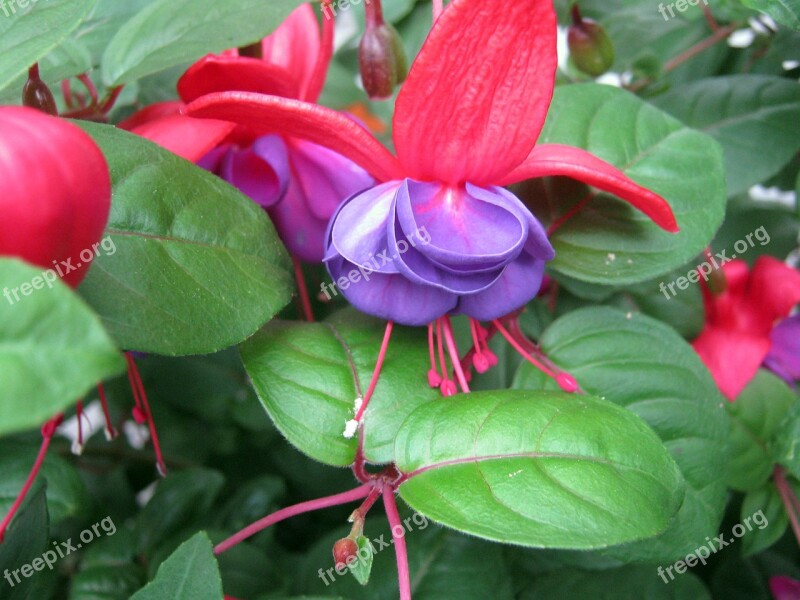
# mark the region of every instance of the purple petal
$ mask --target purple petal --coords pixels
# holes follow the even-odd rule
[[[505,206],[505,197],[473,186],[468,189],[482,191],[479,198],[465,188],[459,189],[449,188],[437,183],[422,183],[407,179],[397,195],[397,217],[406,236],[425,230],[432,242],[419,249],[425,256],[442,264],[452,267],[468,266],[472,268],[495,267],[519,254],[527,236],[528,223],[518,212]]]
[[[475,294],[461,296],[458,307],[458,311],[478,320],[489,321],[507,314],[523,306],[532,300],[539,291],[544,273],[545,262],[526,253],[522,253],[518,258],[506,267],[501,277],[490,287],[485,290]]]
[[[398,273],[397,267],[391,261],[386,262],[383,257],[391,251],[387,237],[387,228],[393,217],[396,193],[400,183],[395,181],[376,186],[353,197],[341,206],[331,221],[330,236],[330,243],[345,260],[355,264],[365,266],[381,273]]]
[[[283,200],[269,209],[269,214],[282,240],[290,252],[300,260],[311,263],[317,263],[322,262],[325,250],[325,237],[327,226],[327,220],[316,218],[307,208],[305,195],[297,181],[292,179]]]
[[[353,306],[362,312],[405,325],[414,326],[425,325],[453,309],[457,304],[458,296],[432,287],[415,284],[399,274],[389,274],[371,273],[337,255],[328,258],[326,265],[333,280],[338,282],[334,290],[325,287],[322,291],[332,297],[337,293],[342,293]]]
[[[272,207],[282,199],[288,188],[290,173],[286,146],[281,138],[275,134],[258,138],[249,148],[243,149],[231,148],[223,158],[218,174],[264,208]]]
[[[348,198],[375,185],[375,179],[354,162],[333,151],[313,143],[291,137],[288,141],[289,147],[289,156],[293,177],[299,181],[307,199],[308,210],[319,219],[329,220],[341,203]]]
[[[790,384],[800,380],[800,315],[796,315],[783,320],[772,330],[770,337],[772,345],[764,361],[764,365]]]
[[[769,579],[769,584],[774,600],[800,600],[800,581],[784,576],[775,576]]]

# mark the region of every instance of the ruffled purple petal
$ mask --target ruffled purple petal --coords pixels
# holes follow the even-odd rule
[[[527,237],[528,222],[514,210],[510,210],[505,205],[504,197],[485,190],[477,197],[464,188],[458,189],[446,187],[438,183],[422,183],[406,179],[397,196],[397,217],[404,233],[408,236],[420,230],[426,230],[432,241],[419,249],[426,257],[446,266],[480,268],[495,267],[519,254]],[[471,190],[481,190],[470,185]]]
[[[523,306],[532,300],[540,289],[544,273],[545,261],[534,257],[527,253],[522,253],[517,259],[505,267],[502,275],[492,286],[481,292],[474,294],[461,296],[458,307],[458,312],[482,321],[489,321],[507,314]]]
[[[394,252],[390,246],[387,236],[387,228],[393,219],[396,194],[400,182],[388,182],[365,191],[351,198],[338,209],[331,222],[330,234],[330,243],[342,257],[354,264],[365,266],[382,273],[397,273],[398,269],[391,260],[387,261],[386,257]]]
[[[770,337],[772,345],[764,361],[764,365],[788,383],[793,385],[796,381],[800,380],[800,315],[796,315],[783,320],[772,330]]]
[[[369,273],[365,268],[359,268],[339,255],[328,257],[326,264],[329,272],[336,285],[333,291],[329,287],[322,290],[333,297],[335,291],[343,294],[354,307],[361,311],[386,320],[391,320],[403,325],[416,326],[424,325],[449,312],[455,307],[458,301],[458,296],[433,287],[416,284],[398,274]]]

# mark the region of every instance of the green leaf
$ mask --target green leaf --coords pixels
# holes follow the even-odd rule
[[[310,457],[330,465],[347,466],[353,462],[357,446],[357,438],[344,438],[345,423],[354,417],[354,400],[367,391],[385,328],[379,321],[346,309],[322,323],[273,321],[240,347],[242,359],[258,395],[276,426],[291,443]],[[395,326],[377,387],[363,419],[366,424],[364,449],[367,460],[377,463],[391,462],[394,457],[394,438],[403,420],[418,405],[438,399],[439,393],[428,386],[426,376],[429,366],[426,342],[420,330]]]
[[[47,481],[47,508],[52,522],[56,524],[69,517],[80,515],[86,509],[89,499],[86,488],[80,476],[74,467],[55,453],[49,452],[44,462],[39,477]],[[17,497],[36,459],[39,448],[4,439],[0,444],[0,514],[5,515]]]
[[[800,88],[795,81],[780,77],[761,75],[736,75],[703,79],[674,87],[667,93],[654,99],[654,104],[682,121],[687,125],[710,135],[720,143],[724,152],[727,177],[728,195],[736,195],[776,174],[800,150]]]
[[[709,136],[684,127],[680,122],[626,91],[604,85],[582,84],[557,87],[540,142],[580,147],[621,169],[631,179],[664,197],[671,205],[681,230],[678,234],[666,233],[642,213],[609,194],[599,194],[550,236],[557,256],[549,265],[553,270],[584,281],[620,285],[650,279],[684,264],[702,251],[722,221],[726,197],[721,150]],[[561,194],[552,198],[535,193],[533,200],[534,214],[547,225],[564,214],[587,194],[582,185],[567,197]]]
[[[212,0],[157,0],[121,27],[106,49],[102,62],[103,79],[108,86],[127,83],[178,64],[195,60],[209,53],[218,53],[224,50],[256,42],[272,32],[294,8],[301,4],[301,0],[240,0],[233,5]]]
[[[359,536],[356,541],[358,546],[358,559],[350,565],[348,567],[351,573],[358,582],[363,586],[368,584],[373,563],[375,551],[369,539],[365,536]]]
[[[745,495],[740,512],[740,523],[745,525],[745,520],[758,521],[747,533],[742,539],[742,552],[743,556],[753,555],[767,549],[781,538],[788,525],[788,517],[779,493],[774,484],[770,481],[760,488],[749,492]]]
[[[0,4],[0,90],[4,89],[31,66],[66,39],[69,34],[76,29],[93,8],[96,0],[30,0],[25,3],[28,8],[21,8],[20,0],[8,0]]]
[[[49,285],[43,277],[43,269],[28,265],[16,259],[0,258],[0,279],[5,297],[0,300],[0,378],[3,388],[0,398],[0,435],[39,426],[56,414],[64,410],[100,381],[124,371],[125,363],[97,317],[77,295],[58,279]]]
[[[656,539],[609,549],[606,554],[624,561],[646,561],[669,563],[693,551],[699,541],[715,533],[722,517],[726,492],[723,478],[729,425],[722,397],[706,368],[694,351],[678,334],[667,326],[646,316],[605,308],[587,308],[572,312],[556,321],[540,339],[541,347],[555,364],[571,373],[588,393],[599,395],[638,414],[656,431],[672,454],[687,482],[685,499],[676,518],[667,531]],[[514,386],[529,389],[556,389],[553,383],[530,365],[522,364]]]
[[[795,478],[800,479],[800,402],[794,402],[781,423],[773,434],[770,444],[775,461],[787,469]]]
[[[800,0],[742,0],[743,4],[766,14],[779,23],[795,30],[800,30]]]
[[[128,600],[145,582],[144,572],[140,566],[133,564],[116,565],[112,564],[91,567],[84,569],[72,578],[69,600]]]
[[[113,337],[124,348],[167,355],[210,353],[237,343],[249,337],[289,301],[294,287],[286,252],[263,210],[224,181],[146,140],[113,127],[83,122],[79,123],[101,147],[110,165],[113,187],[112,208],[106,232],[112,246],[96,258],[80,292],[99,313]]]
[[[36,578],[30,575],[40,575],[31,568],[34,559],[41,559],[43,552],[48,549],[49,527],[45,490],[46,486],[42,483],[37,483],[31,490],[7,530],[4,541],[0,546],[0,563],[3,569],[22,569],[25,564],[32,572],[28,574],[21,572],[18,581],[13,573],[9,574],[14,582],[13,588],[9,592],[3,588],[3,600],[30,600],[31,587],[35,585]],[[9,584],[4,579],[0,584],[4,588]],[[40,571],[47,566],[46,565],[40,565]],[[54,561],[60,557],[55,556]]]
[[[404,423],[396,439],[397,468],[410,477],[399,486],[400,495],[412,508],[445,525],[486,539],[539,547],[574,548],[596,548],[652,536],[664,531],[682,503],[684,486],[679,469],[653,431],[632,412],[595,397],[562,393],[513,390],[498,392],[475,392],[457,401],[429,403],[417,408]]]
[[[728,486],[738,490],[747,491],[759,488],[766,482],[772,473],[776,457],[769,443],[793,408],[800,402],[784,382],[768,371],[761,370],[728,408],[731,417],[730,454],[727,470]]]
[[[590,598],[594,600],[710,600],[711,596],[699,578],[691,573],[685,573],[670,580],[666,573],[660,578],[657,566],[628,566],[620,568],[601,571],[558,570],[536,578],[533,583],[522,592],[519,600],[572,600],[576,598]]]
[[[162,563],[154,580],[130,598],[132,600],[223,600],[222,584],[218,564],[214,556],[212,544],[206,533],[200,532],[182,545]]]
[[[223,475],[216,471],[197,468],[192,468],[173,474],[159,482],[154,495],[139,514],[137,524],[138,547],[140,551],[150,551],[170,536],[193,524],[197,519],[205,516],[224,485],[225,479]]]

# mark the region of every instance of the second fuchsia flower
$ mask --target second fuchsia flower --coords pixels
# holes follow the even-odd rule
[[[551,1],[529,0],[502,6],[454,0],[436,22],[397,99],[393,128],[397,159],[360,126],[340,113],[304,102],[270,95],[241,92],[214,93],[199,98],[187,106],[188,115],[233,121],[263,132],[277,132],[321,144],[353,160],[383,183],[354,196],[338,209],[328,228],[325,260],[334,281],[355,269],[374,269],[372,276],[342,291],[349,301],[363,312],[408,325],[423,325],[450,313],[464,313],[478,320],[494,320],[528,303],[540,288],[545,262],[555,255],[540,223],[513,194],[499,187],[527,179],[551,175],[571,176],[625,199],[670,232],[678,229],[670,207],[661,197],[629,180],[620,170],[581,149],[557,145],[535,145],[552,99],[556,64],[556,20]],[[430,243],[411,245],[407,241],[422,227],[430,234]],[[376,266],[373,257],[388,252],[392,259]],[[396,251],[403,240],[405,252]]]

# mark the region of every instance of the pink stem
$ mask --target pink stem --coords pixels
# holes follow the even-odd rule
[[[96,106],[98,101],[98,92],[96,87],[91,79],[86,73],[79,75],[78,74],[77,79],[82,83],[89,93],[91,102],[91,106]]]
[[[97,387],[99,396],[105,419],[107,435],[109,439],[113,439],[117,436],[117,432],[112,424],[109,410],[106,395],[102,383],[98,383]]]
[[[382,366],[384,361],[394,324],[393,321],[387,321],[387,324],[374,371],[368,388],[365,394],[361,405],[355,417],[355,421],[360,421],[363,415],[366,410],[375,388],[378,382]]]
[[[167,475],[167,469],[162,454],[155,424],[142,381],[134,360],[130,353],[126,353],[126,357],[129,365],[129,375],[138,391],[139,398],[147,420],[156,456],[156,462],[159,473],[163,478]]]
[[[352,465],[352,469],[355,476],[359,482],[364,483],[371,481],[372,478],[365,468],[366,462],[363,451],[363,429],[359,431],[359,443],[355,459]]]
[[[219,555],[253,535],[279,522],[297,515],[359,500],[368,496],[374,487],[374,482],[369,482],[349,491],[321,498],[296,504],[277,511],[253,523],[217,545],[214,549],[215,555]]]
[[[302,269],[302,265],[300,261],[297,257],[293,256],[292,259],[299,295],[305,320],[308,322],[314,322],[314,318],[309,295]]]
[[[466,380],[460,361],[459,353],[453,336],[452,327],[449,317],[445,316],[443,325],[444,336],[457,379],[464,393],[469,393],[470,389]]]
[[[555,220],[548,228],[546,233],[548,238],[552,236],[563,224],[583,209],[594,197],[594,193],[590,192],[563,215]]]
[[[780,495],[791,524],[796,539],[800,545],[800,522],[798,522],[798,512],[800,512],[800,503],[795,496],[791,487],[786,479],[784,469],[777,465],[774,469],[773,476],[776,487]]]
[[[34,464],[18,496],[3,520],[0,524],[0,544],[3,540],[8,526],[21,505],[34,482],[39,472],[44,461],[52,438],[57,428],[63,421],[63,414],[59,414],[43,425],[41,430],[43,439],[40,449]]]
[[[323,12],[326,16],[323,19],[323,25],[320,48],[314,72],[308,84],[308,87],[304,96],[307,102],[316,102],[320,95],[324,86],[330,62],[333,54],[335,27],[334,19],[328,16],[326,8],[330,6],[330,0],[323,1]]]
[[[395,544],[396,558],[397,563],[400,600],[411,600],[411,590],[410,577],[406,545],[405,540],[405,530],[401,521],[394,496],[394,488],[390,485],[386,485],[383,490],[383,497],[385,509],[390,526]]]

